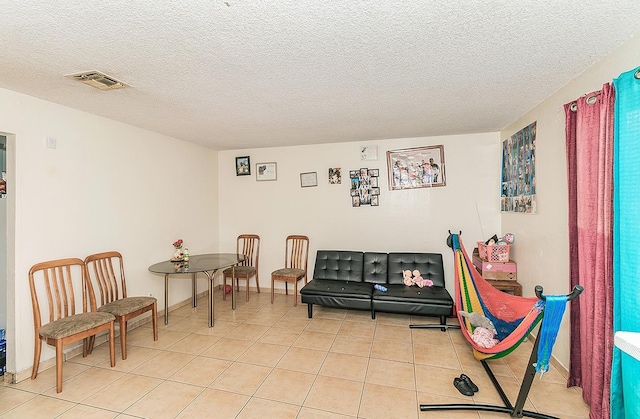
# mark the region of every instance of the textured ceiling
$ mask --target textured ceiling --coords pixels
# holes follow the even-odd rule
[[[153,0],[59,0],[47,2],[0,0],[0,87],[12,90],[220,150],[496,131],[514,121],[640,30],[640,6],[636,0],[475,1],[361,1],[255,0]],[[64,78],[65,74],[96,69],[129,84],[133,88],[104,92]]]

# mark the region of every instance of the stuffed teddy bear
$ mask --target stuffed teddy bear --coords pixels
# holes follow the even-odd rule
[[[403,281],[406,286],[416,285],[421,288],[425,286],[429,287],[433,286],[433,281],[430,279],[424,279],[421,275],[420,270],[414,270],[413,272],[409,270],[403,270]]]
[[[408,270],[404,270],[403,273],[403,281],[406,286],[412,286],[414,283],[411,273],[412,272]]]

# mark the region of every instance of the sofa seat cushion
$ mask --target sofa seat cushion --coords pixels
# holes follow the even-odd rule
[[[446,288],[436,286],[420,288],[416,286],[408,286],[397,284],[390,284],[386,286],[388,292],[383,292],[376,290],[373,291],[373,299],[381,301],[390,302],[400,301],[406,304],[423,304],[438,305],[446,307],[453,306],[453,301]]]
[[[301,294],[307,296],[327,296],[343,298],[354,298],[371,299],[373,289],[373,285],[367,283],[336,280],[319,280],[313,279],[306,284],[300,291]]]

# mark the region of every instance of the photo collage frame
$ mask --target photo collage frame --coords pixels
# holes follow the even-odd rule
[[[379,206],[379,200],[380,190],[378,182],[379,176],[379,169],[374,169],[362,168],[358,170],[352,170],[349,172],[351,185],[350,194],[353,207],[359,207],[364,205]]]

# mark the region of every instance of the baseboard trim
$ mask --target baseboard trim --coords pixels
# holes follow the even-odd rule
[[[15,384],[31,377],[31,368],[15,373],[5,372],[3,382],[9,384]],[[127,332],[143,325],[151,322],[151,312],[147,314],[127,323]],[[69,348],[64,351],[63,359],[66,361],[76,356],[82,356],[82,343],[78,341],[78,344]],[[55,357],[50,359],[40,362],[38,371],[39,373],[55,366]],[[186,305],[192,304],[192,298],[190,297],[169,307],[169,313]],[[108,333],[104,333],[96,336],[95,344],[98,345],[107,342]],[[197,299],[208,295],[208,290],[197,294]],[[162,319],[165,310],[158,310],[158,318]],[[115,334],[116,337],[120,335],[119,329],[116,327]]]

